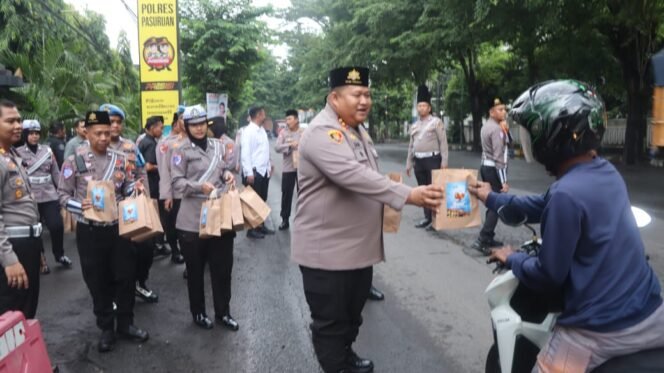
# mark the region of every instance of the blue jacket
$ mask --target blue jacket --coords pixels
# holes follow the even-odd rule
[[[649,316],[662,302],[659,280],[646,261],[644,246],[632,212],[625,183],[613,165],[601,158],[596,158],[592,161],[575,165],[553,184],[545,195],[520,197],[506,194],[490,193],[486,206],[496,212],[502,205],[513,204],[527,213],[529,222],[541,224],[542,246],[538,257],[530,257],[524,253],[515,253],[508,258],[507,265],[524,285],[536,290],[553,290],[562,288],[564,297],[564,309],[557,324],[600,332],[607,332],[625,329],[638,323]]]

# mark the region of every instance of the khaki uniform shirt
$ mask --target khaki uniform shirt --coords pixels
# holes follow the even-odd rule
[[[503,184],[507,182],[507,178],[506,171],[508,159],[508,144],[509,138],[502,129],[499,123],[490,117],[483,126],[481,130],[482,156],[483,165],[487,165],[483,162],[488,161],[493,162]]]
[[[171,163],[171,171],[173,192],[182,195],[181,203],[176,222],[176,229],[192,232],[199,232],[200,213],[203,202],[209,197],[202,192],[202,185],[206,182],[212,183],[218,190],[224,186],[223,175],[227,167],[224,161],[225,148],[218,139],[207,138],[208,143],[206,151],[197,146],[188,139],[183,141],[182,146],[172,152]]]
[[[24,163],[33,195],[37,203],[40,203],[60,200],[56,189],[60,172],[50,147],[39,144],[35,154],[25,145],[15,149],[24,161]]]
[[[160,140],[157,147],[157,163],[160,179],[159,192],[160,194],[159,199],[163,200],[172,199],[181,199],[182,195],[173,192],[172,186],[171,167],[171,162],[170,162],[173,150],[176,149],[182,145],[186,139],[186,136],[175,135],[171,135]]]
[[[78,147],[77,153],[65,160],[59,177],[58,190],[61,205],[71,212],[82,218],[81,201],[87,197],[87,183],[92,180],[97,181],[104,180],[105,175],[110,172],[110,180],[114,182],[116,200],[120,201],[133,192],[136,180],[134,171],[135,167],[134,161],[130,160],[127,154],[113,150],[108,147],[106,155],[99,155],[94,153],[89,146]],[[76,160],[79,156],[85,167],[80,169]]]
[[[275,145],[275,152],[283,154],[283,163],[282,172],[293,172],[297,171],[294,165],[293,158],[293,150],[296,150],[291,147],[292,142],[299,142],[302,134],[305,131],[301,128],[294,132],[289,130],[287,127],[280,132]]]
[[[0,186],[2,193],[0,196],[0,266],[5,267],[18,263],[18,259],[14,251],[5,230],[6,227],[34,225],[39,222],[39,214],[36,202],[31,193],[31,187],[29,186],[27,173],[25,169],[22,165],[23,160],[19,156],[14,149],[7,152],[0,148]]]
[[[303,134],[299,146],[300,156],[298,174],[299,188],[298,205],[291,237],[291,257],[294,262],[307,267],[328,270],[348,270],[365,268],[384,260],[382,221],[383,208],[385,204],[399,210],[404,206],[411,188],[403,184],[396,183],[378,172],[378,155],[366,130],[361,126],[356,130],[350,127],[342,128],[334,111],[329,105],[316,116]]]
[[[441,154],[441,167],[448,167],[448,144],[444,124],[440,118],[439,118],[430,115],[424,119],[419,119],[411,126],[409,135],[410,139],[408,150],[407,163],[407,168],[412,168],[415,155],[415,153],[426,153],[437,152]]]

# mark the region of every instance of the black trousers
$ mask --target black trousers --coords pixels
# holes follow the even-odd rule
[[[166,200],[159,200],[158,207],[159,205],[159,210],[161,223],[164,228],[167,241],[171,249],[173,257],[174,256],[181,252],[178,243],[178,237],[177,233],[176,226],[177,215],[180,207],[181,201],[180,199],[174,199],[171,210],[167,211],[164,204]]]
[[[291,214],[292,201],[295,187],[297,184],[299,190],[299,185],[297,179],[297,171],[287,172],[282,173],[282,188],[281,211],[281,216],[284,221],[288,222]]]
[[[118,225],[100,227],[78,222],[76,230],[76,238],[84,280],[91,294],[93,302],[93,310],[96,317],[98,327],[102,330],[113,330],[117,319],[117,329],[124,329],[133,324],[134,292],[135,286],[136,252],[135,246],[130,241],[119,236]],[[117,302],[117,311],[113,311],[113,301]]]
[[[361,313],[369,293],[372,281],[373,267],[356,270],[340,271],[331,271],[311,268],[300,266],[302,274],[305,296],[310,309],[313,322],[310,327],[312,332],[312,340],[318,361],[325,372],[337,372],[343,368],[349,349],[357,337],[362,321]]]
[[[155,243],[155,239],[153,238],[142,242],[131,242],[131,244],[135,246],[136,256],[136,281],[140,284],[144,286],[148,278],[150,270],[153,263]]]
[[[41,203],[38,203],[38,209],[42,222],[47,228],[51,237],[52,249],[53,254],[56,260],[64,255],[63,242],[64,232],[64,228],[59,201],[55,200]]]
[[[480,232],[480,240],[487,242],[492,240],[495,235],[495,228],[498,222],[498,217],[497,213],[487,208],[485,222],[484,223]],[[480,175],[483,181],[487,182],[491,185],[493,192],[500,192],[502,188],[502,184],[497,171],[495,167],[485,166],[481,166],[480,171]]]
[[[225,233],[220,237],[201,239],[198,232],[190,232],[179,230],[178,236],[182,249],[182,253],[185,259],[188,274],[187,281],[190,309],[192,315],[206,313],[204,283],[205,265],[209,264],[210,277],[215,315],[219,317],[230,314],[229,305],[231,297],[231,278],[233,263],[234,232]]]
[[[0,315],[11,310],[20,311],[24,314],[26,318],[31,319],[35,317],[38,304],[39,291],[40,287],[40,262],[43,246],[41,238],[10,238],[9,240],[19,261],[24,268],[28,278],[28,289],[19,289],[10,287],[7,282],[7,277],[4,270],[0,270]]]
[[[432,180],[432,175],[431,171],[436,169],[440,169],[442,160],[442,156],[439,154],[431,157],[421,158],[414,158],[414,169],[415,175],[418,185],[427,185],[431,184]],[[424,215],[426,219],[430,221],[432,218],[432,214],[431,209],[423,208]]]

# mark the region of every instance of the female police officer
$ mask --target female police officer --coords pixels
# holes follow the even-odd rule
[[[72,262],[64,253],[63,245],[64,227],[60,210],[59,197],[56,189],[60,172],[54,156],[49,146],[43,146],[39,144],[41,127],[37,120],[24,120],[22,126],[23,130],[22,135],[24,145],[17,148],[17,152],[23,160],[28,174],[28,180],[31,186],[34,197],[38,205],[39,214],[50,232],[52,247],[52,251],[56,261],[67,268],[71,267]],[[48,269],[44,259],[43,268]]]
[[[187,107],[183,115],[187,137],[171,155],[171,171],[173,191],[182,195],[181,203],[176,222],[178,237],[186,263],[188,273],[187,277],[190,308],[195,324],[206,329],[211,329],[213,324],[206,314],[204,292],[204,265],[209,262],[215,314],[216,321],[233,331],[240,329],[237,323],[230,315],[229,306],[231,295],[231,276],[233,261],[233,248],[234,232],[223,233],[220,237],[207,238],[203,239],[199,237],[199,220],[202,203],[215,188],[221,188],[225,183],[229,184],[234,183],[234,175],[226,168],[234,166],[224,163],[224,148],[217,139],[207,138],[207,120],[205,110],[199,105],[191,107]]]

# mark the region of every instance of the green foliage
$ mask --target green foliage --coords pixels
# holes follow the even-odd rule
[[[27,118],[38,118],[44,125],[58,119],[72,125],[74,119],[104,102],[114,102],[126,111],[128,117],[126,123],[127,131],[132,132],[139,128],[139,90],[138,73],[133,66],[126,34],[120,35],[117,51],[110,48],[110,43],[105,33],[105,24],[102,16],[93,12],[79,13],[62,0],[41,0],[35,1],[8,0],[0,2],[0,63],[13,70],[20,68],[27,83],[24,87],[12,90],[11,98],[16,100],[23,116]]]

